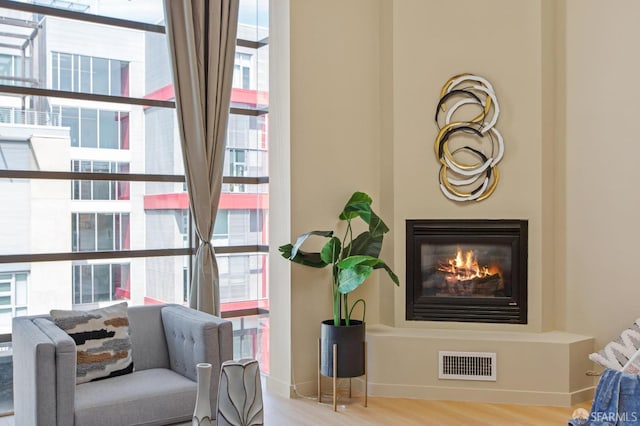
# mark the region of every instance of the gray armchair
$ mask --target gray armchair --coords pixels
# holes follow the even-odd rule
[[[23,426],[36,425],[81,426],[164,425],[191,421],[196,398],[196,364],[200,362],[212,363],[211,393],[212,416],[215,416],[220,367],[223,361],[232,359],[233,343],[231,322],[178,305],[129,306],[128,311],[133,360],[135,369],[131,374],[76,385],[76,347],[74,341],[46,316],[30,316],[13,318],[14,398],[15,424]]]

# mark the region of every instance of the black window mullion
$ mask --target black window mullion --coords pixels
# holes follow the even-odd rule
[[[56,98],[71,99],[104,102],[142,106],[169,108],[175,108],[175,102],[133,97],[108,95],[89,93],[81,93],[65,90],[49,89],[8,85],[4,84],[0,84],[0,93],[36,96]]]
[[[195,248],[170,248],[166,249],[125,250],[111,251],[81,251],[57,253],[16,254],[14,255],[0,255],[0,264],[17,263],[44,262],[61,261],[79,261],[99,259],[112,259],[135,258],[172,256],[189,256],[195,254]],[[215,250],[221,253],[226,251],[217,249]],[[264,252],[269,251],[265,246]]]
[[[147,174],[125,173],[110,173],[72,172],[43,171],[37,170],[3,170],[0,170],[0,178],[27,179],[71,180],[79,179],[88,180],[115,180],[135,182],[171,182],[182,183],[186,181],[184,175]]]
[[[158,33],[165,33],[165,27],[162,25],[157,25],[124,19],[73,11],[71,10],[35,4],[17,2],[14,0],[0,0],[0,8],[4,8],[44,15],[54,16],[73,20],[100,24],[132,29],[143,31]]]

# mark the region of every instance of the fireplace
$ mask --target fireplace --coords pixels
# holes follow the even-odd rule
[[[406,319],[416,321],[441,321],[527,324],[527,253],[528,222],[524,220],[406,220]]]

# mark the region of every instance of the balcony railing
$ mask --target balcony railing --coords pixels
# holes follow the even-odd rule
[[[61,126],[61,117],[58,116],[49,112],[45,112],[33,109],[12,108],[4,107],[0,107],[0,124],[36,125],[47,126]]]

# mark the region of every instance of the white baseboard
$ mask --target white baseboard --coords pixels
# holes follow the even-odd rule
[[[368,383],[368,395],[375,397],[401,398],[435,400],[470,401],[476,402],[497,403],[567,407],[592,399],[595,391],[595,386],[589,387],[568,393],[513,390],[497,389],[499,390],[454,387],[402,385],[373,383]],[[286,397],[313,399],[317,398],[317,383],[311,381],[299,383],[289,387],[279,382],[272,384],[267,381],[270,390]],[[352,379],[352,388],[355,395],[362,396],[365,381],[362,377]],[[323,399],[331,395],[332,387],[331,378],[323,377],[322,389]],[[339,379],[338,389],[339,395],[345,393],[348,385],[347,379]]]
[[[591,387],[572,392],[563,393],[559,392],[547,392],[498,389],[486,389],[434,386],[396,385],[369,383],[369,396],[421,399],[464,401],[495,403],[503,403],[529,405],[540,405],[566,407],[592,399],[595,387]]]
[[[276,379],[270,376],[266,376],[266,386],[267,390],[271,393],[285,398],[289,398],[293,397],[293,387],[287,383]]]

